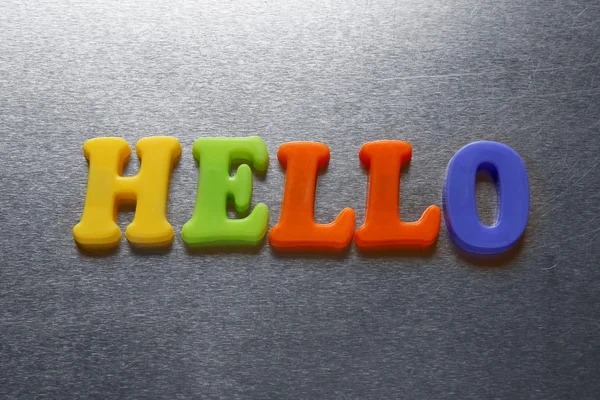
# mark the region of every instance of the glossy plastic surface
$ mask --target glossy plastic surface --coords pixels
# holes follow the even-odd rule
[[[267,206],[260,202],[246,218],[230,219],[227,214],[228,202],[232,202],[237,213],[246,213],[250,210],[252,194],[252,171],[248,163],[257,171],[262,173],[268,168],[269,160],[267,148],[261,137],[254,136],[243,138],[201,138],[196,140],[193,146],[193,155],[199,162],[198,188],[195,206],[192,218],[183,226],[181,235],[187,246],[253,246],[260,243],[267,231],[269,215]],[[241,163],[234,176],[230,176],[231,165]]]
[[[125,177],[121,175],[132,150],[123,138],[104,137],[91,139],[85,142],[83,148],[85,156],[89,162],[88,184],[86,197],[81,221],[73,228],[74,237],[77,243],[85,248],[94,249],[105,249],[115,247],[119,244],[121,232],[116,222],[116,214],[118,207],[124,203],[136,203],[134,220],[126,228],[126,238],[134,245],[148,247],[162,247],[171,243],[174,235],[173,229],[166,218],[166,214],[170,177],[172,168],[177,162],[181,153],[181,146],[175,137],[149,137],[139,140],[136,147],[141,163],[139,173],[133,177]]]
[[[268,236],[270,245],[278,251],[340,251],[347,247],[352,240],[355,224],[355,212],[350,208],[344,208],[335,220],[328,224],[317,224],[314,220],[314,206],[317,177],[318,170],[325,168],[329,162],[330,154],[328,146],[322,143],[314,142],[289,142],[280,146],[278,153],[278,158],[281,164],[286,170],[286,179],[279,223],[271,229]]]
[[[364,167],[369,170],[369,180],[365,218],[365,223],[355,232],[355,243],[360,250],[391,250],[404,249],[419,250],[431,246],[436,240],[439,234],[441,219],[441,211],[439,207],[434,205],[427,208],[420,219],[415,222],[404,222],[399,219],[399,195],[400,175],[402,166],[410,161],[412,154],[412,148],[409,143],[401,141],[382,140],[364,144],[359,153],[360,160]]]
[[[497,142],[479,141],[465,146],[454,155],[448,166],[444,194],[444,216],[450,236],[459,248],[469,253],[493,255],[503,253],[515,245],[524,233],[528,220],[530,197],[528,177],[525,165],[518,153],[508,146]],[[479,219],[476,204],[476,175],[480,170],[489,174],[497,185],[499,211],[496,223],[492,226],[485,226]]]

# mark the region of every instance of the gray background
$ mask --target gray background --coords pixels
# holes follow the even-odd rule
[[[445,0],[377,1],[213,1],[3,0],[0,4],[0,392],[2,398],[372,398],[507,398],[573,399],[598,398],[600,391],[599,245],[600,5],[597,1]],[[527,232],[518,249],[503,259],[480,263],[456,252],[443,225],[435,251],[422,255],[359,256],[354,247],[342,257],[279,256],[266,244],[255,252],[189,254],[179,236],[180,227],[192,216],[198,172],[190,148],[197,137],[259,135],[265,140],[272,160],[266,179],[256,181],[253,201],[269,205],[272,225],[278,221],[284,176],[275,156],[280,143],[295,140],[319,140],[331,146],[331,163],[318,182],[316,220],[330,222],[344,206],[357,211],[357,226],[363,223],[367,178],[356,156],[362,143],[380,139],[408,140],[415,150],[411,166],[402,175],[400,212],[405,220],[416,220],[429,204],[440,204],[446,165],[457,149],[474,140],[496,140],[512,146],[525,159],[531,183],[531,214]],[[117,253],[99,258],[79,253],[70,232],[81,216],[88,170],[80,147],[87,138],[118,135],[133,145],[140,137],[171,134],[180,140],[185,151],[171,182],[169,216],[178,236],[167,254],[138,254],[123,240]],[[495,196],[490,182],[481,182],[479,194],[483,220],[493,221]],[[118,215],[123,229],[132,216],[131,210]],[[136,174],[139,164],[134,157],[126,173]]]

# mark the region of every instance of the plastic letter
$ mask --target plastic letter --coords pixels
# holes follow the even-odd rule
[[[259,172],[264,172],[268,168],[269,160],[266,145],[259,136],[244,138],[200,138],[193,144],[193,155],[199,162],[198,188],[195,207],[192,218],[182,227],[182,238],[188,246],[197,247],[234,245],[239,246],[253,246],[259,244],[267,231],[269,215],[267,206],[262,203],[257,204],[253,211],[245,218],[233,219],[228,218],[227,211],[228,202],[233,202],[237,213],[245,213],[250,209],[252,193],[252,172],[249,163]],[[234,176],[229,176],[232,163],[241,163]]]
[[[171,171],[181,155],[181,147],[177,139],[170,137],[147,137],[138,141],[136,147],[141,163],[139,173],[133,177],[125,177],[121,175],[131,153],[131,149],[125,140],[120,138],[97,138],[86,141],[83,147],[85,156],[89,161],[89,174],[86,198],[81,221],[72,230],[77,243],[85,248],[104,249],[118,246],[121,236],[121,232],[115,220],[118,205],[123,202],[136,202],[135,217],[126,230],[126,237],[132,245],[148,247],[164,246],[170,244],[174,235],[173,229],[166,219],[166,211]]]
[[[444,216],[451,238],[460,249],[477,254],[498,254],[506,251],[516,244],[524,232],[528,221],[530,198],[528,178],[525,165],[521,157],[510,147],[501,143],[486,141],[480,141],[469,144],[458,151],[451,160],[448,166],[444,194]],[[497,222],[492,226],[486,226],[479,221],[476,205],[476,175],[479,170],[489,173],[497,186],[499,201],[499,211]]]
[[[355,235],[355,242],[360,250],[391,250],[408,249],[419,250],[432,245],[436,240],[439,233],[441,221],[441,211],[439,207],[434,205],[427,208],[418,222],[402,222],[399,217],[399,196],[400,174],[402,165],[410,161],[412,154],[412,147],[408,142],[390,140],[365,143],[358,154],[362,163],[369,171],[369,180],[366,212],[364,225],[359,228]]]
[[[329,147],[323,143],[311,142],[289,142],[280,146],[278,153],[278,158],[281,164],[286,170],[286,179],[279,223],[269,231],[269,241],[271,246],[280,251],[340,251],[349,245],[352,239],[355,223],[355,212],[350,208],[344,208],[334,222],[327,224],[317,224],[314,220],[314,206],[317,175],[318,170],[326,167],[330,157]]]

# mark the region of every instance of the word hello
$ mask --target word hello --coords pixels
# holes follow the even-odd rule
[[[279,222],[268,233],[270,246],[279,251],[342,251],[353,240],[362,251],[424,249],[434,244],[439,234],[442,212],[436,204],[428,207],[417,222],[403,222],[398,215],[401,165],[408,163],[412,155],[411,144],[401,141],[377,141],[364,144],[359,153],[359,160],[369,172],[368,193],[364,224],[355,232],[355,211],[350,208],[343,209],[335,220],[327,225],[314,222],[314,199],[318,171],[326,167],[330,156],[329,148],[321,142],[291,142],[282,144],[277,153],[279,161],[286,171],[285,187]],[[86,141],[83,147],[85,156],[89,161],[89,174],[86,199],[81,220],[73,229],[74,238],[80,246],[90,249],[105,249],[118,246],[122,234],[115,221],[117,206],[124,202],[136,202],[134,219],[126,229],[126,236],[131,245],[156,247],[170,245],[175,233],[166,216],[170,175],[181,154],[181,144],[174,137],[146,137],[135,145],[141,162],[139,173],[133,177],[122,177],[122,172],[131,152],[129,145],[122,138],[97,138]],[[458,151],[449,162],[443,194],[444,217],[451,237],[458,247],[468,252],[480,254],[499,254],[516,244],[526,228],[529,211],[529,182],[524,162],[513,149],[501,143],[481,141],[469,144]],[[227,214],[228,203],[232,202],[237,213],[247,213],[250,208],[252,193],[252,168],[258,172],[265,172],[269,163],[267,148],[259,136],[240,138],[200,138],[193,144],[193,156],[198,160],[200,168],[196,201],[192,217],[182,228],[181,235],[187,246],[254,246],[260,243],[268,231],[268,207],[260,202],[245,218],[230,219]],[[497,221],[492,227],[480,223],[476,207],[475,187],[477,171],[486,171],[498,186],[499,210]],[[233,163],[240,164],[234,176],[229,175]]]

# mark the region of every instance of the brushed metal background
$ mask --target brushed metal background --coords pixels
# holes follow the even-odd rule
[[[521,1],[441,0],[322,1],[60,0],[28,1],[2,0],[0,12],[0,398],[239,398],[574,399],[597,398],[600,392],[599,202],[600,198],[600,4],[594,0]],[[331,166],[318,180],[316,219],[330,222],[344,206],[357,211],[357,226],[363,222],[367,179],[356,154],[364,142],[381,139],[407,140],[415,150],[410,168],[402,174],[400,212],[405,220],[415,220],[429,204],[440,204],[445,169],[455,150],[474,140],[497,140],[520,152],[528,167],[532,199],[530,223],[520,249],[507,259],[484,264],[455,252],[443,225],[436,249],[425,255],[360,256],[353,247],[344,257],[279,256],[266,245],[254,252],[189,254],[178,235],[168,254],[136,254],[124,240],[116,254],[96,258],[79,253],[70,232],[81,216],[88,170],[80,147],[87,138],[119,135],[133,146],[140,137],[171,134],[180,140],[185,151],[172,180],[168,215],[177,232],[192,214],[198,171],[190,150],[196,137],[260,135],[266,141],[272,162],[265,180],[256,180],[253,201],[269,205],[271,227],[278,220],[284,177],[275,156],[280,143],[295,140],[318,140],[331,147]],[[483,220],[494,220],[493,186],[483,183],[479,194]],[[122,228],[132,219],[131,211],[118,215]],[[135,175],[139,164],[133,159],[126,173]]]

